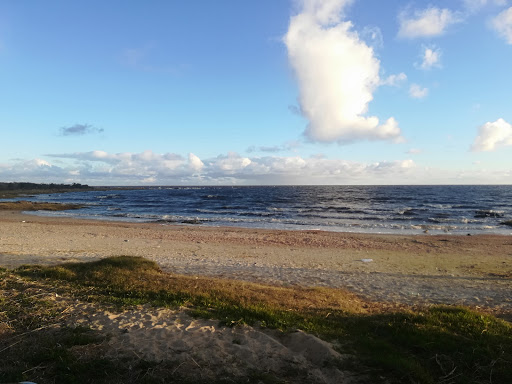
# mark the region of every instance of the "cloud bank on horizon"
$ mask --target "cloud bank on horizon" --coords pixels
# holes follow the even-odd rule
[[[455,2],[433,1],[427,4],[404,1],[394,9],[387,2],[354,0],[291,0],[283,11],[274,1],[256,6],[232,2],[197,13],[197,37],[185,20],[190,8],[184,4],[162,4],[151,23],[130,36],[140,12],[97,3],[108,14],[126,13],[126,23],[114,16],[103,26],[98,21],[96,40],[70,33],[69,41],[60,29],[43,28],[37,10],[26,21],[26,27],[35,23],[35,28],[15,40],[0,27],[0,62],[6,63],[7,70],[0,69],[0,80],[7,86],[0,93],[0,104],[5,106],[0,125],[8,134],[0,160],[0,181],[77,182],[95,185],[308,184],[407,184],[512,183],[512,110],[508,96],[512,81],[506,69],[512,61],[512,0],[459,0]],[[23,20],[28,11],[22,4],[18,10],[17,21]],[[122,32],[110,40],[111,22]],[[113,53],[118,51],[118,63],[104,63]],[[24,39],[38,41],[40,46],[24,46]],[[75,5],[67,5],[61,12],[76,12]],[[61,48],[77,47],[73,54]],[[289,67],[271,66],[282,61]],[[220,13],[231,15],[222,22]],[[257,7],[266,7],[260,16]],[[276,103],[282,110],[274,113]]]
[[[141,153],[121,153],[113,154],[101,151],[94,151],[83,153],[57,154],[46,155],[55,159],[73,159],[78,165],[62,166],[40,159],[25,161],[19,161],[11,165],[0,164],[0,171],[13,179],[21,179],[26,177],[35,182],[44,182],[50,179],[60,180],[67,183],[86,180],[95,185],[235,185],[240,184],[325,185],[344,184],[403,184],[402,180],[407,180],[409,184],[420,184],[426,177],[441,184],[449,178],[453,184],[465,183],[469,180],[476,184],[479,180],[485,180],[489,183],[502,183],[502,174],[498,172],[489,172],[485,170],[475,170],[470,173],[450,172],[442,169],[419,167],[412,159],[367,163],[325,158],[321,156],[306,158],[300,156],[288,157],[269,156],[259,157],[246,157],[234,152],[203,160],[191,152],[185,157],[174,153],[158,154],[148,150]],[[409,155],[417,155],[422,152],[418,148],[407,151]],[[512,137],[508,137],[511,144]]]
[[[253,183],[270,180],[278,184],[294,184],[299,180],[304,184],[337,184],[341,176],[348,184],[363,183],[370,173],[373,180],[387,181],[391,176],[398,180],[405,176],[414,176],[415,163],[411,160],[372,163],[368,164],[341,160],[328,159],[321,157],[312,158],[267,156],[249,158],[233,152],[203,161],[191,152],[185,157],[175,153],[157,154],[149,150],[141,153],[121,153],[113,154],[102,151],[94,151],[83,153],[59,154],[46,155],[55,159],[72,159],[78,162],[80,166],[62,167],[40,159],[21,162],[10,167],[0,164],[0,170],[14,177],[28,174],[32,180],[41,181],[53,176],[68,182],[78,177],[92,180],[97,184],[103,181],[108,185],[129,181],[133,183],[153,184],[171,182],[183,185],[218,184],[236,184],[241,180]]]

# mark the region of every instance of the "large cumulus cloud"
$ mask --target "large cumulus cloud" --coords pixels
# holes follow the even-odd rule
[[[303,0],[301,13],[291,18],[288,30],[284,38],[288,53],[290,63],[296,73],[300,94],[300,110],[309,123],[305,133],[309,140],[323,142],[348,142],[358,140],[379,140],[400,139],[401,131],[396,120],[392,116],[382,124],[376,116],[367,115],[374,91],[382,84],[379,76],[380,64],[372,48],[361,39],[350,21],[342,20],[343,11],[350,2],[346,0]]]

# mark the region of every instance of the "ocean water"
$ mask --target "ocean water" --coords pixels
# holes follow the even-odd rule
[[[141,222],[156,222],[166,225],[177,224],[301,230],[310,229],[345,232],[412,234],[433,233],[474,234],[481,233],[512,234],[512,227],[499,224],[512,218],[512,185],[498,186],[266,186],[244,187],[161,187],[138,189],[113,189],[109,191],[91,191],[32,196],[29,200],[85,204],[85,209],[57,212],[35,212],[40,215],[61,216],[94,219]]]

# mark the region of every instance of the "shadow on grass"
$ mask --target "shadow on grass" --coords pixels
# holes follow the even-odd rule
[[[342,353],[350,353],[357,357],[349,365],[345,364],[340,368],[363,369],[381,383],[384,377],[390,382],[433,383],[512,383],[512,328],[509,323],[465,308],[436,306],[422,309],[391,308],[375,303],[367,303],[351,293],[340,290],[273,287],[228,280],[186,277],[163,273],[155,262],[135,257],[115,257],[89,263],[64,264],[56,267],[24,266],[15,271],[17,275],[34,280],[51,282],[82,300],[112,304],[122,307],[148,303],[156,306],[189,307],[191,315],[218,319],[225,324],[230,325],[242,323],[286,330],[300,329],[335,343]],[[108,370],[116,373],[120,367],[112,366]],[[114,364],[111,360],[93,364]]]

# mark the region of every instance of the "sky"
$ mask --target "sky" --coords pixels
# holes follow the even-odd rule
[[[0,0],[0,182],[20,181],[117,185],[436,184],[512,184],[512,0],[441,0],[437,1],[377,0],[190,0],[110,1],[97,0]]]

